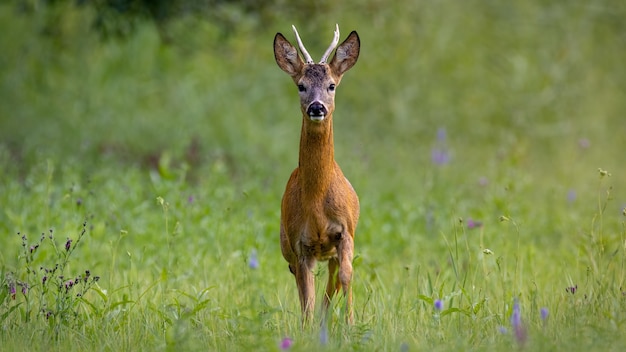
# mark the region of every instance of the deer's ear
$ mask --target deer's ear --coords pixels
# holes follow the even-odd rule
[[[344,42],[337,47],[335,54],[329,65],[331,69],[336,76],[340,76],[353,67],[359,57],[360,49],[360,40],[356,31],[352,31]]]
[[[300,57],[299,57],[297,49],[292,45],[287,40],[281,33],[277,33],[274,40],[274,53],[277,64],[286,73],[293,77],[300,74],[304,63]]]

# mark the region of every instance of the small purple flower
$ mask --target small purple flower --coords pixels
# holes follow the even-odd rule
[[[441,148],[433,148],[431,154],[431,158],[433,163],[437,165],[445,165],[449,163],[449,159],[450,159],[447,149]]]
[[[437,299],[437,300],[434,301],[434,306],[435,310],[439,311],[443,310],[444,305],[442,300]]]
[[[447,133],[445,128],[439,128],[437,131],[436,143],[431,152],[431,158],[432,162],[436,165],[444,165],[449,163],[450,157],[446,142],[447,137]]]
[[[194,201],[195,200],[193,195],[189,195],[187,200],[189,204],[192,204]]]
[[[46,285],[45,284],[48,278],[47,276],[43,276],[42,281],[42,285]]]
[[[511,317],[511,324],[513,328],[515,328],[521,325],[521,314],[519,302],[515,300]]]
[[[521,316],[521,312],[519,302],[516,300],[513,307],[513,312],[511,318],[511,323],[515,338],[519,345],[522,346],[524,345],[527,339],[527,333],[526,329],[522,323]]]
[[[578,144],[580,148],[584,150],[589,148],[590,146],[590,141],[586,138],[582,138],[578,140]]]
[[[577,290],[577,285],[575,285],[573,286],[568,287],[564,290],[566,290],[566,292],[573,294],[575,294]]]
[[[291,348],[293,344],[293,340],[291,338],[287,337],[284,337],[279,345],[279,348],[282,350],[288,350]]]
[[[260,265],[258,260],[256,251],[253,250],[250,255],[248,259],[248,264],[249,268],[254,269],[258,269]]]
[[[577,196],[576,191],[572,189],[570,189],[567,194],[567,200],[569,203],[573,203],[576,200]]]
[[[68,280],[63,284],[65,289],[66,294],[74,285],[74,280]]]
[[[400,352],[408,352],[409,350],[409,345],[405,342],[403,342],[400,347]]]
[[[10,282],[9,285],[9,292],[13,300],[15,300],[16,296],[16,289],[15,284],[14,282]]]
[[[499,326],[498,329],[498,331],[502,334],[507,334],[508,332],[507,328],[503,326]]]
[[[446,141],[447,136],[447,132],[445,128],[444,127],[440,127],[437,131],[437,141],[441,143],[445,143]]]
[[[321,345],[327,345],[328,343],[329,338],[328,335],[328,329],[326,325],[327,324],[324,324],[321,329],[320,334],[320,341]]]
[[[474,221],[473,219],[469,218],[468,217],[467,224],[468,229],[472,229],[482,227],[482,222],[478,221]]]
[[[540,315],[541,319],[545,322],[549,314],[548,308],[544,307],[540,309]]]
[[[24,283],[22,283],[21,286],[21,292],[23,295],[27,295],[28,291],[28,284]]]
[[[68,238],[65,244],[65,250],[68,251],[70,250],[72,241],[70,238]]]

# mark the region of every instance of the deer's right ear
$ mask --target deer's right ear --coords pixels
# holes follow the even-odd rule
[[[299,75],[303,67],[304,63],[299,56],[296,48],[288,42],[286,38],[281,33],[277,33],[274,40],[274,53],[276,61],[279,67],[288,74],[293,77]]]

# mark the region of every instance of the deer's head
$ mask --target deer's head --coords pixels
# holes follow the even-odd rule
[[[297,50],[281,33],[277,33],[274,40],[274,51],[276,62],[281,69],[291,76],[297,87],[299,92],[302,113],[313,122],[323,122],[334,110],[335,89],[339,84],[344,73],[350,69],[357,61],[360,50],[360,41],[357,33],[353,30],[344,42],[338,46],[331,61],[327,63],[328,58],[339,42],[339,29],[337,25],[333,41],[323,56],[319,63],[315,63],[306,50],[294,25],[292,26],[304,60],[298,54]]]

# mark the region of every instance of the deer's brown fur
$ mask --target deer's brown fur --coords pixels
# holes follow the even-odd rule
[[[359,200],[353,188],[334,159],[333,120],[335,89],[339,84],[344,73],[356,63],[360,49],[360,42],[357,33],[353,31],[337,49],[333,58],[328,64],[323,57],[321,63],[305,62],[301,59],[296,48],[289,43],[281,33],[276,34],[274,45],[275,58],[280,68],[291,76],[299,90],[302,120],[298,167],[291,174],[281,203],[280,241],[282,253],[296,279],[304,322],[309,320],[314,309],[315,297],[313,270],[317,261],[328,261],[329,276],[323,303],[325,312],[333,295],[341,288],[345,297],[347,320],[353,322],[351,283],[355,233],[359,216]],[[303,55],[310,59],[302,45]]]

